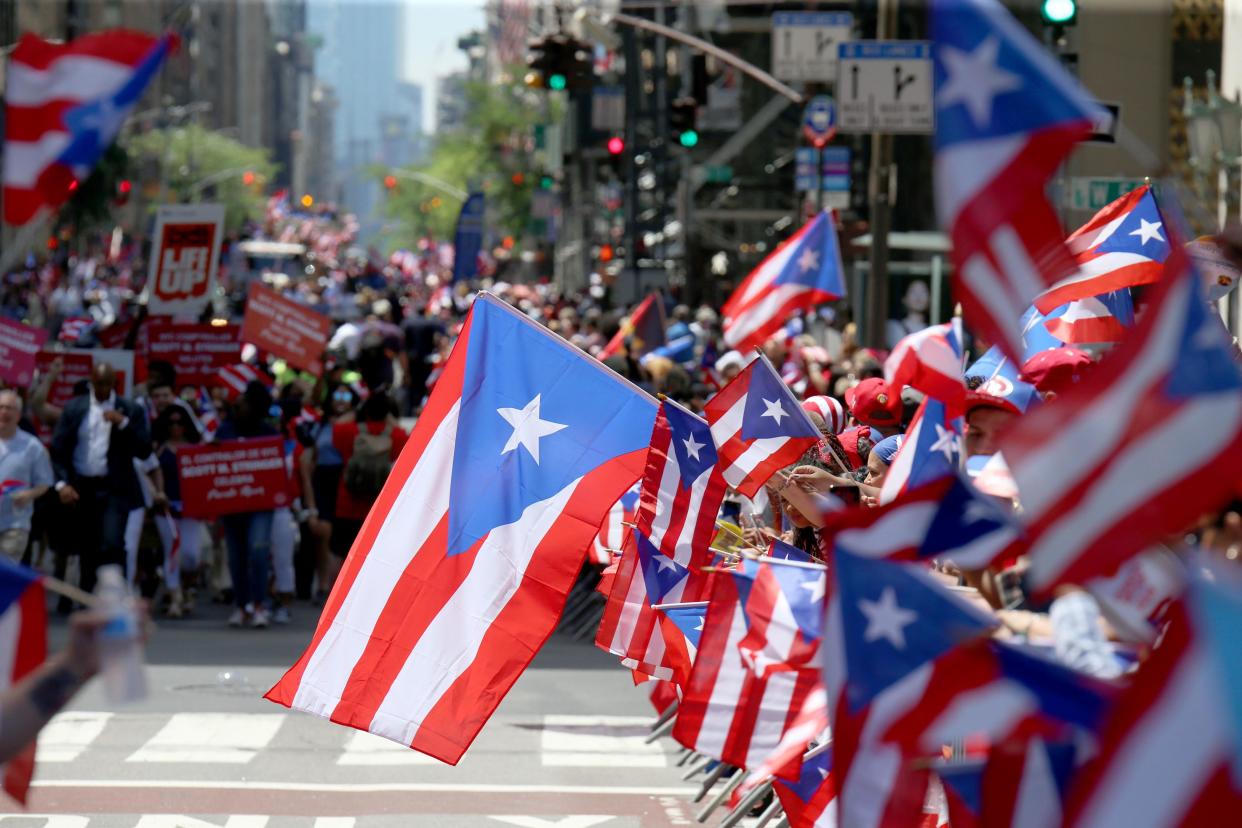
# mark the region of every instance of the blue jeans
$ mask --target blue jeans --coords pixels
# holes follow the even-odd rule
[[[241,608],[252,603],[256,609],[267,601],[269,562],[273,511],[231,514],[221,517],[228,553],[229,570],[233,585],[235,604]]]

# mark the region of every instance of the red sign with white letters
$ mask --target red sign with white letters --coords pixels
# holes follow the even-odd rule
[[[177,449],[178,472],[184,514],[190,517],[210,518],[226,514],[262,511],[288,506],[290,502],[289,483],[283,441],[279,436],[255,439],[228,441]]]
[[[224,211],[222,205],[202,204],[162,205],[158,211],[148,279],[148,308],[151,315],[171,315],[188,318],[198,316],[210,300],[216,276],[223,229]]]

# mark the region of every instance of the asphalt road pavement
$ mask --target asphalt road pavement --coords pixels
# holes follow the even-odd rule
[[[391,826],[557,826],[564,828],[694,825],[690,784],[682,782],[672,742],[644,743],[654,715],[645,694],[611,656],[556,634],[509,694],[458,767],[450,767],[398,745],[265,702],[260,695],[292,664],[310,638],[317,611],[301,604],[292,625],[261,630],[227,629],[223,607],[204,607],[190,620],[160,622],[148,650],[150,695],[142,702],[122,707],[108,706],[97,683],[85,689],[43,733],[28,811],[0,814],[0,828],[375,828]],[[53,647],[63,638],[63,624],[53,626]]]

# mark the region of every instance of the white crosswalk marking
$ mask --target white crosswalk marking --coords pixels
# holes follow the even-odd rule
[[[414,765],[442,765],[438,760],[392,741],[364,731],[353,731],[345,746],[344,752],[338,757],[336,764],[343,766],[391,766]]]
[[[127,758],[126,762],[211,763],[241,764],[249,762],[276,734],[286,717],[282,714],[177,713],[150,739],[137,751]]]
[[[108,712],[74,712],[57,714],[39,734],[36,757],[36,763],[57,763],[73,761],[98,737],[113,714]]]
[[[269,816],[261,815],[230,815],[223,824],[185,815],[159,814],[149,814],[141,817],[134,828],[265,828],[269,820]]]
[[[312,828],[354,828],[356,821],[356,817],[316,817]]]
[[[645,740],[651,720],[643,717],[615,716],[558,715],[544,715],[541,743],[541,757],[543,766],[572,767],[664,767],[668,763],[659,743],[646,744]]]

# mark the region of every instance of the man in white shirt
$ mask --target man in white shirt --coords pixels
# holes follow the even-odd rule
[[[57,476],[55,487],[62,503],[74,507],[69,517],[78,533],[77,551],[81,557],[81,588],[93,591],[97,566],[107,563],[125,564],[124,537],[129,511],[144,506],[143,493],[133,461],[150,457],[152,449],[146,417],[139,406],[115,394],[115,372],[107,363],[97,363],[92,372],[90,393],[73,399],[66,405],[54,433],[51,452]]]

